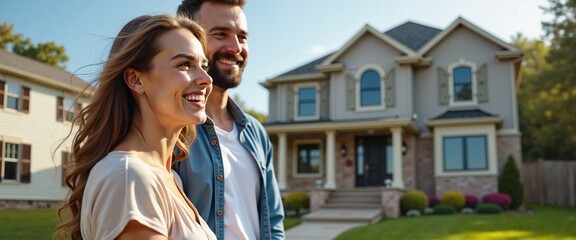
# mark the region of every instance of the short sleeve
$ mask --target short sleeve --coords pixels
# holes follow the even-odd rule
[[[82,215],[87,214],[80,219],[87,224],[82,223],[82,234],[85,239],[114,239],[120,234],[130,220],[134,220],[163,235],[168,236],[169,216],[170,207],[167,203],[166,192],[158,177],[148,165],[130,156],[124,155],[119,159],[109,160],[109,155],[92,168],[84,194],[84,199],[82,211]]]

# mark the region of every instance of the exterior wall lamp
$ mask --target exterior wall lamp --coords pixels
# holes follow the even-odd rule
[[[346,156],[347,152],[347,149],[345,144],[343,142],[339,150],[340,154],[342,157]]]

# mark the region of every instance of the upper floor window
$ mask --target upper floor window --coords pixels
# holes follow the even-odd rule
[[[0,108],[5,108],[12,109],[16,111],[25,112],[29,112],[30,88],[22,86],[16,83],[0,81]]]
[[[452,136],[443,138],[444,167],[444,171],[467,171],[488,170],[488,156],[486,136],[484,135],[479,135],[477,136]]]
[[[319,113],[318,104],[319,106],[318,99],[319,99],[318,94],[318,88],[317,84],[307,84],[301,85],[296,87],[297,90],[296,95],[297,100],[296,109],[297,114],[296,115],[296,119],[301,120],[305,120],[318,119]]]
[[[361,107],[380,106],[382,101],[381,92],[381,84],[380,75],[376,71],[372,70],[368,70],[361,75],[360,82],[360,103]]]
[[[57,99],[57,120],[63,122],[61,121],[65,121],[72,122],[81,109],[81,104],[77,102],[75,102],[72,98],[68,98],[60,97],[60,95]]]
[[[449,76],[448,83],[448,92],[450,100],[449,103],[454,106],[465,105],[473,105],[478,103],[477,92],[477,85],[476,66],[474,63],[468,62],[462,59],[460,61],[449,66],[448,71]]]
[[[30,164],[31,146],[26,144],[8,141],[0,141],[0,182],[17,182],[30,183]]]

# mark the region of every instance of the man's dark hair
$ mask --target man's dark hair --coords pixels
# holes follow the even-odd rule
[[[177,15],[181,15],[189,18],[193,20],[197,20],[198,17],[197,14],[200,9],[202,4],[205,2],[224,3],[222,4],[236,5],[241,7],[241,8],[245,5],[246,1],[247,0],[183,0],[181,4],[178,7],[177,11]]]

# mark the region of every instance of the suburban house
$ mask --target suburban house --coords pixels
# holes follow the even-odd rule
[[[21,56],[0,50],[0,209],[35,208],[44,208],[55,207],[66,197],[67,191],[62,182],[64,167],[71,154],[70,141],[66,141],[62,145],[58,145],[59,141],[70,133],[73,119],[78,112],[87,101],[85,97],[76,100],[88,83],[61,69]]]
[[[445,192],[452,190],[481,197],[486,194],[498,191],[498,176],[508,156],[512,155],[521,167],[521,147],[516,96],[516,89],[519,85],[523,52],[463,18],[459,17],[443,30],[411,22],[407,22],[385,32],[380,32],[367,24],[338,50],[261,83],[269,92],[269,116],[265,126],[275,147],[276,171],[280,189],[285,193],[293,191],[372,189],[422,190],[431,196],[441,197]]]

